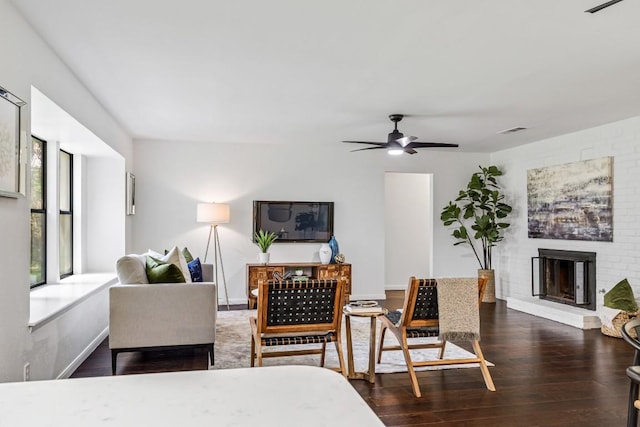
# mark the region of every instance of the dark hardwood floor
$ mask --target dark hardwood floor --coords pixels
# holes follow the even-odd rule
[[[502,300],[494,304],[483,303],[481,311],[482,347],[485,357],[496,365],[490,369],[497,391],[492,393],[486,389],[479,369],[456,369],[418,373],[423,398],[414,398],[407,373],[377,375],[375,384],[357,380],[351,381],[354,387],[387,426],[626,426],[626,403],[629,383],[625,373],[626,367],[632,363],[633,351],[623,340],[602,335],[599,330],[585,331],[508,309]],[[123,353],[118,358],[118,374],[128,374],[203,369],[207,368],[206,353],[195,350],[148,353]],[[111,371],[107,340],[76,370],[72,377],[109,376]],[[216,351],[224,351],[224,347],[216,345]]]

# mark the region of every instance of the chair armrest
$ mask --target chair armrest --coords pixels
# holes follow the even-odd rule
[[[201,283],[151,284],[128,285],[120,284],[109,287],[109,348],[129,348],[213,343],[215,339],[215,328],[218,303],[216,285],[210,282]]]

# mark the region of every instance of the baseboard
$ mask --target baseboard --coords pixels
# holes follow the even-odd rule
[[[229,301],[229,305],[242,305],[242,304],[246,305],[248,302],[247,298],[230,298]],[[218,301],[219,307],[221,307],[226,306],[227,302],[224,298],[219,298]]]
[[[95,350],[104,340],[108,336],[109,330],[108,326],[74,359],[55,379],[65,379],[70,377],[75,371]]]
[[[396,285],[386,285],[385,288],[386,291],[406,291],[407,287],[407,284],[398,284]]]

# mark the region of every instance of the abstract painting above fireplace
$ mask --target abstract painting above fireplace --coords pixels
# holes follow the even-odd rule
[[[529,170],[527,175],[528,221],[528,237],[571,240],[613,241],[612,200],[612,157],[601,158]]]

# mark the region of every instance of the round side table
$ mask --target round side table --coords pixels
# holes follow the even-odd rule
[[[344,308],[347,343],[348,361],[348,379],[356,379],[367,380],[371,383],[375,383],[375,362],[376,340],[376,331],[377,317],[386,314],[387,310],[382,311],[362,312],[351,312]],[[354,366],[351,324],[350,320],[352,316],[355,317],[366,317],[370,318],[369,358],[368,370],[365,372],[356,372]]]

